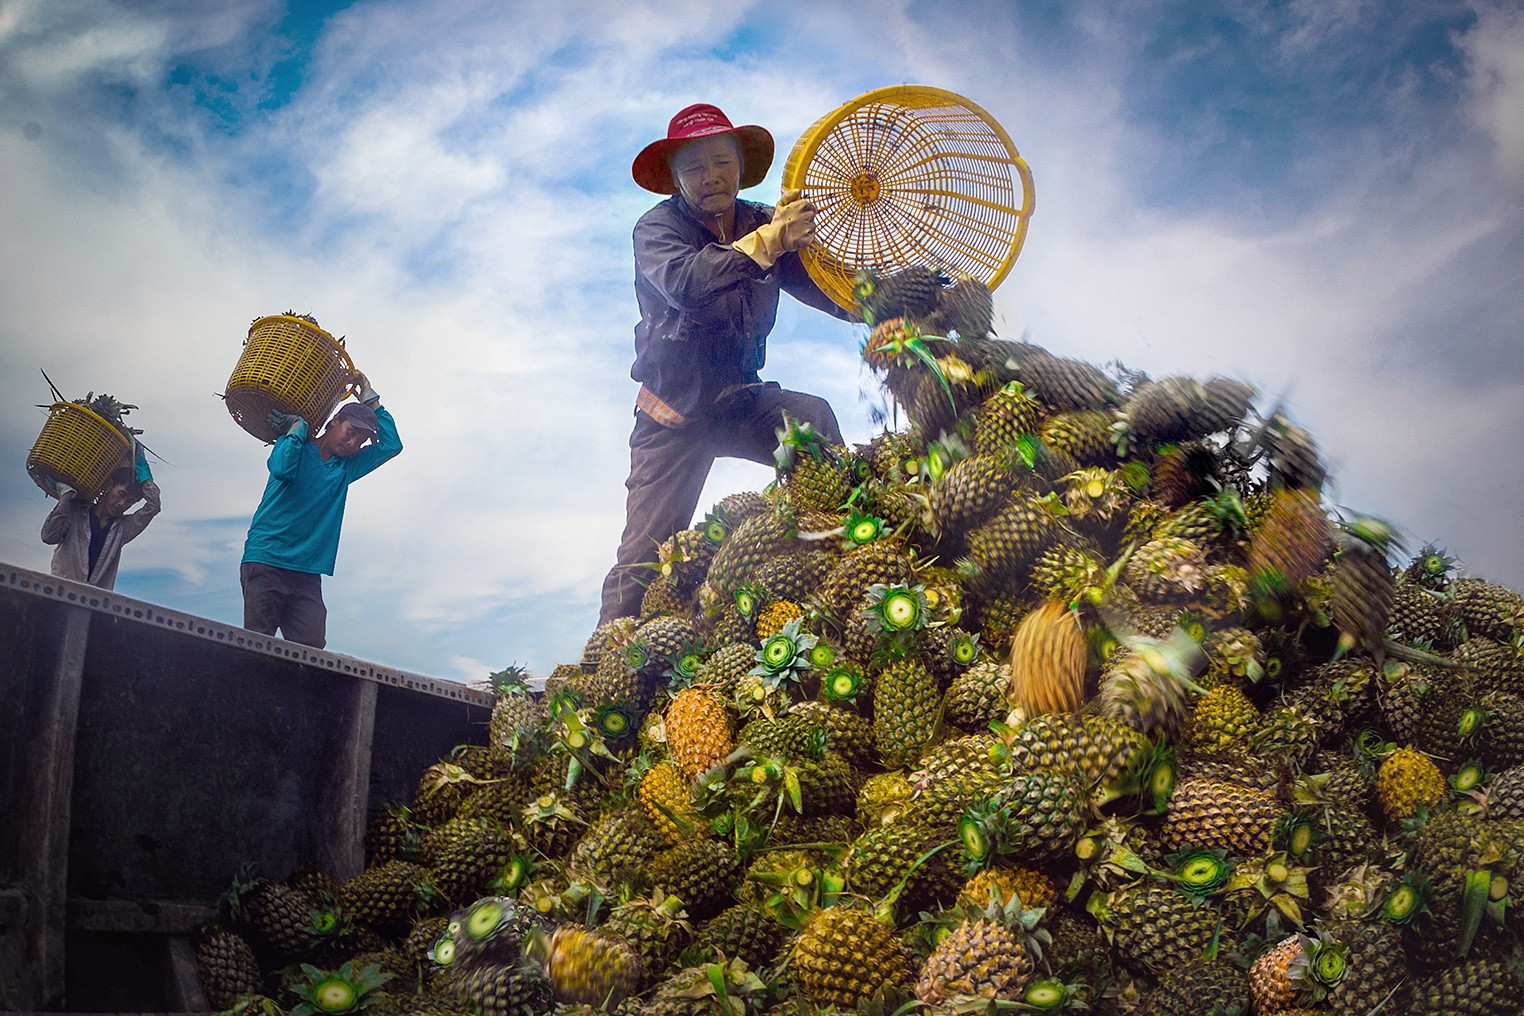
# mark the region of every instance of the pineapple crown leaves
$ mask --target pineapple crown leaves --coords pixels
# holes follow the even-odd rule
[[[865,674],[859,665],[851,661],[842,661],[827,669],[821,679],[821,693],[826,700],[832,702],[844,702],[855,706],[860,696],[866,691],[868,686]]]
[[[941,479],[955,464],[968,458],[972,454],[966,443],[955,434],[944,434],[941,439],[928,445],[920,464],[920,472],[923,479],[929,482],[935,482]]]
[[[308,980],[306,984],[297,986],[294,991],[303,1001],[292,1010],[292,1016],[338,1016],[363,1010],[374,1001],[372,993],[394,975],[382,973],[377,965],[367,965],[356,970],[352,962],[346,962],[335,971],[325,972],[307,963],[301,964],[301,970]]]
[[[1457,561],[1447,550],[1432,542],[1425,544],[1402,572],[1402,576],[1419,587],[1431,592],[1442,591],[1447,585]]]
[[[706,648],[703,641],[688,641],[670,655],[670,665],[664,674],[672,683],[672,687],[677,688],[691,684],[697,675],[699,667],[706,655]]]
[[[591,767],[596,756],[617,762],[617,758],[607,745],[604,732],[593,709],[563,709],[556,714],[551,748],[553,752],[570,756],[564,788],[569,791],[574,787],[582,772]],[[607,723],[610,713],[605,713],[602,719]],[[627,731],[630,725],[627,721],[622,728]]]
[[[1324,930],[1318,930],[1310,934],[1303,933],[1298,936],[1302,948],[1287,968],[1287,977],[1293,985],[1297,986],[1305,1000],[1315,1003],[1326,997],[1327,993],[1342,983],[1348,972],[1348,947]]]
[[[560,796],[553,791],[542,795],[525,805],[522,812],[524,822],[528,825],[570,823],[568,824],[586,825],[585,821],[560,800]]]
[[[854,508],[842,528],[842,546],[848,550],[870,543],[885,536],[887,532],[885,519],[877,516],[866,514],[859,509]]]
[[[496,874],[489,880],[488,888],[501,894],[514,893],[526,885],[539,870],[539,865],[532,854],[526,852],[517,854],[506,862]]]
[[[910,635],[927,627],[928,602],[925,587],[919,584],[907,586],[876,583],[866,589],[866,605],[861,612],[870,622],[875,623],[881,635],[894,636]]]
[[[355,929],[347,913],[332,900],[325,900],[309,909],[309,920],[304,930],[316,943],[329,944],[341,942],[350,936]]]
[[[1299,900],[1308,900],[1310,892],[1306,877],[1311,868],[1293,864],[1284,852],[1277,852],[1241,863],[1234,871],[1225,889],[1228,894],[1252,890],[1271,905],[1278,914],[1299,928],[1305,925]]]
[[[1319,826],[1316,806],[1305,806],[1290,809],[1276,821],[1272,834],[1272,842],[1275,848],[1298,860],[1305,860],[1316,847],[1330,837]],[[1294,796],[1312,795],[1312,800],[1321,800],[1321,789],[1304,788],[1306,782],[1322,774],[1315,773],[1313,777],[1304,777],[1298,781],[1298,789],[1294,791]]]
[[[811,668],[810,653],[818,641],[816,636],[802,630],[803,618],[795,618],[784,625],[780,631],[766,640],[758,650],[756,656],[758,663],[749,673],[762,679],[770,691],[782,687],[785,683],[798,680],[803,671]]]
[[[822,434],[809,422],[800,420],[784,411],[783,424],[775,430],[779,443],[774,452],[774,460],[779,472],[788,473],[793,470],[799,457],[803,456],[836,465],[840,462]]]
[[[1192,847],[1176,852],[1165,859],[1170,868],[1169,872],[1163,873],[1164,879],[1189,895],[1200,897],[1207,897],[1223,891],[1229,884],[1235,866],[1224,848],[1208,849]]]
[[[1434,896],[1433,883],[1420,869],[1413,869],[1404,873],[1402,880],[1386,897],[1381,904],[1381,916],[1386,922],[1399,927],[1410,928],[1421,933],[1427,919],[1433,914],[1430,905]]]
[[[1125,797],[1131,798],[1138,813],[1145,815],[1158,815],[1165,811],[1178,779],[1179,765],[1175,749],[1162,738],[1148,744],[1132,754],[1123,772],[1111,784],[1096,787],[1092,792],[1091,800],[1097,807]]]
[[[769,986],[740,959],[727,960],[722,959],[686,969],[674,977],[669,997],[689,1001],[710,1000],[722,1016],[741,1016],[760,1007],[761,997],[768,992]]]
[[[515,663],[489,675],[488,681],[494,693],[499,696],[503,696],[529,693],[527,682],[528,674],[527,668]]]

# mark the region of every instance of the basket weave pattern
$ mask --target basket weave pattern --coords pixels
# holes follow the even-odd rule
[[[817,242],[800,253],[811,276],[842,307],[853,309],[855,275],[861,269],[889,275],[915,265],[939,268],[955,278],[971,277],[994,289],[1011,269],[1024,241],[1034,202],[1030,171],[1002,127],[977,105],[949,91],[909,84],[876,90],[843,105],[818,121],[795,143],[784,171],[783,188],[798,189],[817,206]]]
[[[49,416],[27,459],[27,470],[35,482],[46,491],[45,478],[67,484],[89,500],[97,499],[105,490],[110,476],[116,469],[131,463],[133,451],[132,443],[111,423],[89,409],[72,402],[57,402],[49,408]]]
[[[345,348],[326,331],[298,317],[274,314],[254,321],[226,388],[224,402],[233,419],[246,431],[264,442],[272,442],[279,436],[268,424],[268,415],[274,410],[303,417],[312,429],[324,424],[355,378],[355,368]]]

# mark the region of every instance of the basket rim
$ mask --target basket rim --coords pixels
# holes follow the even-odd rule
[[[134,447],[132,443],[120,430],[117,426],[92,410],[75,402],[65,401],[59,401],[48,407],[50,416],[55,410],[65,409],[81,413],[95,420],[110,431],[129,453],[133,451]]]
[[[1023,248],[1031,215],[1035,209],[1035,189],[1030,168],[1005,128],[983,107],[959,93],[934,86],[907,83],[876,88],[849,100],[818,119],[802,133],[791,149],[785,164],[781,185],[784,190],[804,187],[804,173],[822,142],[848,116],[865,106],[881,102],[899,102],[911,96],[941,100],[950,105],[960,106],[977,115],[996,135],[1006,148],[1021,185],[1022,205],[1017,212],[1017,226],[1009,254],[985,286],[994,291],[1009,274]],[[827,295],[849,312],[855,307],[827,289]],[[807,269],[813,268],[812,259],[807,257],[805,261]]]
[[[252,337],[256,329],[266,322],[277,320],[287,320],[295,322],[300,326],[315,332],[328,342],[334,351],[338,353],[349,370],[354,371],[354,362],[348,353],[347,348],[326,330],[310,321],[294,315],[281,313],[259,317],[251,323],[245,341]]]

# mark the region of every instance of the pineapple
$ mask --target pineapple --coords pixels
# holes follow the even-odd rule
[[[1456,965],[1414,984],[1408,1012],[1410,1016],[1516,1016],[1522,1011],[1521,1000],[1524,996],[1524,987],[1515,969],[1504,961],[1493,959],[1479,959]]]
[[[899,768],[912,764],[936,734],[940,696],[934,679],[929,670],[914,659],[903,659],[889,665],[877,675],[873,688],[874,720],[873,730],[880,757],[886,768]]]
[[[978,455],[1008,455],[1016,446],[1020,438],[1036,431],[1040,408],[1036,400],[1026,393],[1019,382],[1011,382],[989,396],[977,412],[973,446]]]
[[[480,1016],[541,1016],[552,1008],[555,1002],[549,981],[540,967],[530,962],[516,961],[511,963],[489,963],[452,973],[445,988],[450,998],[459,1001],[467,1012],[473,1012]],[[430,1012],[413,1008],[414,1013]]]
[[[1232,685],[1218,685],[1211,688],[1197,700],[1181,739],[1182,746],[1195,751],[1208,752],[1220,751],[1236,744],[1242,746],[1259,721],[1259,710],[1245,694]]]
[[[602,929],[605,933],[617,936],[633,947],[640,956],[642,968],[642,984],[649,985],[673,961],[693,935],[679,898],[658,891],[648,898],[636,897],[614,908]]]
[[[1165,848],[1172,851],[1190,847],[1223,847],[1234,853],[1253,857],[1269,849],[1276,822],[1283,810],[1273,793],[1223,781],[1199,778],[1187,778],[1180,781],[1174,789],[1160,832]]]
[[[1121,959],[1135,970],[1157,974],[1203,959],[1221,930],[1220,946],[1227,945],[1228,935],[1216,908],[1199,899],[1162,885],[1143,882],[1106,895],[1098,893],[1092,896],[1087,907],[1100,924]]]
[[[650,884],[678,897],[689,915],[696,920],[711,917],[730,903],[735,888],[742,876],[742,870],[733,848],[723,841],[695,833],[657,854],[646,868]]]
[[[1382,810],[1391,826],[1395,826],[1403,820],[1414,816],[1420,807],[1435,807],[1448,798],[1448,789],[1443,776],[1433,761],[1426,755],[1411,748],[1400,748],[1383,760],[1376,776],[1376,792]]]
[[[1112,429],[1113,417],[1109,413],[1093,410],[1078,410],[1057,413],[1047,418],[1041,425],[1040,436],[1049,449],[1084,466],[1107,465],[1115,462],[1116,456]]]
[[[890,928],[880,923],[867,911],[844,906],[837,906],[816,912],[795,939],[790,953],[796,982],[805,999],[815,1006],[834,1006],[849,1010],[887,985],[908,985],[912,976],[910,965],[898,940]]]
[[[669,751],[686,779],[690,782],[728,755],[735,748],[735,727],[731,712],[715,694],[713,687],[696,685],[683,688],[674,695],[665,710],[664,723]]]
[[[963,918],[933,950],[925,962],[915,989],[917,998],[929,1006],[940,1006],[952,999],[972,997],[1013,1002],[1020,1001],[1035,969],[1035,956],[1027,945],[1042,911],[1023,910],[1021,898],[1013,897],[1007,902],[989,901],[982,907],[966,908]],[[1051,939],[1044,931],[1042,939]]]
[[[1204,416],[1207,405],[1207,391],[1201,383],[1186,377],[1168,377],[1158,381],[1147,380],[1137,386],[1119,410],[1120,415],[1126,419],[1129,429],[1144,446],[1192,440],[1213,432],[1200,428],[1213,425]]]
[[[1054,600],[1046,603],[1026,616],[1016,631],[1011,650],[1011,702],[1029,716],[1077,711],[1082,701],[1088,654],[1085,638],[1075,615],[1063,602]]]
[[[929,494],[932,517],[939,532],[946,534],[959,533],[983,522],[1000,509],[1016,488],[1012,472],[992,456],[976,455],[957,462],[931,485]]]
[[[215,927],[206,931],[199,937],[195,949],[197,965],[203,987],[213,1007],[219,1011],[231,1009],[239,996],[257,993],[261,986],[261,972],[254,949],[246,939],[234,931]]]
[[[625,998],[637,990],[641,975],[640,955],[624,939],[595,928],[569,924],[558,927],[550,937],[542,964],[557,1002],[598,1006],[607,1005],[611,1011]]]
[[[670,760],[663,760],[650,766],[640,779],[637,796],[647,816],[670,846],[681,841],[700,819],[693,807],[689,781],[676,763]]]
[[[762,967],[772,960],[783,940],[786,929],[758,906],[749,904],[737,904],[722,911],[697,929],[691,947],[695,952],[704,953],[713,958],[725,957],[743,960],[749,967]]]

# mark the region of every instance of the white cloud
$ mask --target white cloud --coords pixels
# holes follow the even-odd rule
[[[1524,194],[1524,13],[1511,6],[1501,6],[1483,10],[1476,26],[1459,41],[1471,57],[1474,86],[1471,111],[1474,122],[1492,141],[1496,168],[1500,177],[1517,191]]]

